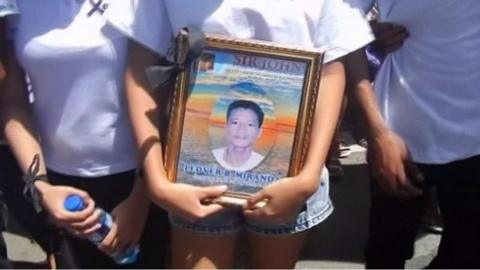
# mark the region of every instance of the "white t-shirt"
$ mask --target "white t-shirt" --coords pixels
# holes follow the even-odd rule
[[[340,0],[261,0],[211,0],[207,1],[189,0],[115,0],[106,14],[110,22],[135,40],[163,55],[169,46],[173,35],[180,29],[186,26],[194,26],[207,33],[223,34],[239,38],[244,38],[271,41],[310,48],[317,48],[326,52],[325,61],[328,62],[345,55],[368,44],[373,38],[370,28],[359,11]]]
[[[324,62],[329,62],[356,50],[364,46],[374,39],[369,26],[358,9],[352,7],[340,0],[211,0],[207,1],[193,0],[115,0],[105,14],[111,23],[134,40],[161,54],[165,54],[175,33],[182,28],[186,26],[196,27],[204,32],[242,38],[271,41],[283,44],[316,49],[326,51]],[[321,177],[322,183],[316,193],[307,201],[307,205],[316,205],[323,209],[319,217],[320,221],[329,216],[333,209],[328,194],[328,175],[327,170],[323,170]]]
[[[252,152],[249,159],[243,164],[240,166],[233,166],[228,163],[224,158],[226,149],[226,147],[221,147],[223,148],[219,148],[212,150],[212,153],[215,158],[216,161],[224,168],[228,170],[241,171],[247,171],[252,169],[261,163],[265,157],[262,155],[253,151]]]
[[[0,0],[0,17],[2,17],[13,14],[17,14],[18,12],[18,10],[17,5],[15,0]]]
[[[420,0],[378,0],[380,14],[379,21],[390,21],[405,25],[410,35],[402,48],[387,56],[377,75],[375,82],[375,90],[382,113],[388,125],[406,141],[414,161],[423,163],[442,164],[471,157],[480,154],[480,1],[476,0]],[[363,0],[371,4],[371,0]]]
[[[126,65],[126,37],[106,23],[100,12],[107,6],[100,6],[102,10],[94,9],[93,1],[19,0],[18,5],[21,15],[10,20],[17,56],[21,65],[30,77],[34,95],[33,112],[36,128],[39,133],[48,168],[64,174],[91,177],[101,176],[134,169],[136,165],[136,149],[131,128],[129,123],[124,92],[123,78]]]

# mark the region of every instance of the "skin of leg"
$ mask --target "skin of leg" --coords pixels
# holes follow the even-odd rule
[[[247,232],[249,264],[249,268],[258,269],[293,269],[298,259],[300,251],[303,245],[307,232],[285,235],[263,235]]]
[[[219,269],[232,268],[234,262],[235,248],[238,237],[238,233],[222,234],[208,234],[191,232],[174,226],[172,228],[172,255],[170,268],[177,269]]]

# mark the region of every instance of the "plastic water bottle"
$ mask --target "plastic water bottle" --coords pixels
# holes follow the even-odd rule
[[[100,223],[101,227],[88,238],[92,242],[96,245],[99,245],[107,235],[112,227],[113,221],[112,216],[107,212],[100,208],[101,212]],[[118,264],[129,264],[134,263],[137,259],[140,250],[138,245],[131,250],[125,253],[118,253],[110,255],[114,261]],[[77,195],[70,195],[65,199],[64,204],[64,208],[69,211],[75,212],[76,211],[80,211],[85,208],[85,203],[81,197]]]

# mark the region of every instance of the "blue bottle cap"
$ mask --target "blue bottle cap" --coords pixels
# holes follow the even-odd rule
[[[76,195],[70,195],[65,199],[64,204],[64,208],[69,211],[80,211],[85,207],[83,199],[80,196]]]

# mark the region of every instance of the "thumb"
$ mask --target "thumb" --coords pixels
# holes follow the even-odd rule
[[[219,185],[217,186],[205,187],[201,187],[200,190],[200,198],[202,199],[207,198],[211,198],[218,197],[225,193],[226,192],[228,187],[225,185]]]
[[[265,191],[263,190],[253,194],[247,199],[247,203],[244,208],[245,209],[249,209],[256,208],[261,204],[265,202],[265,201],[269,199]]]

